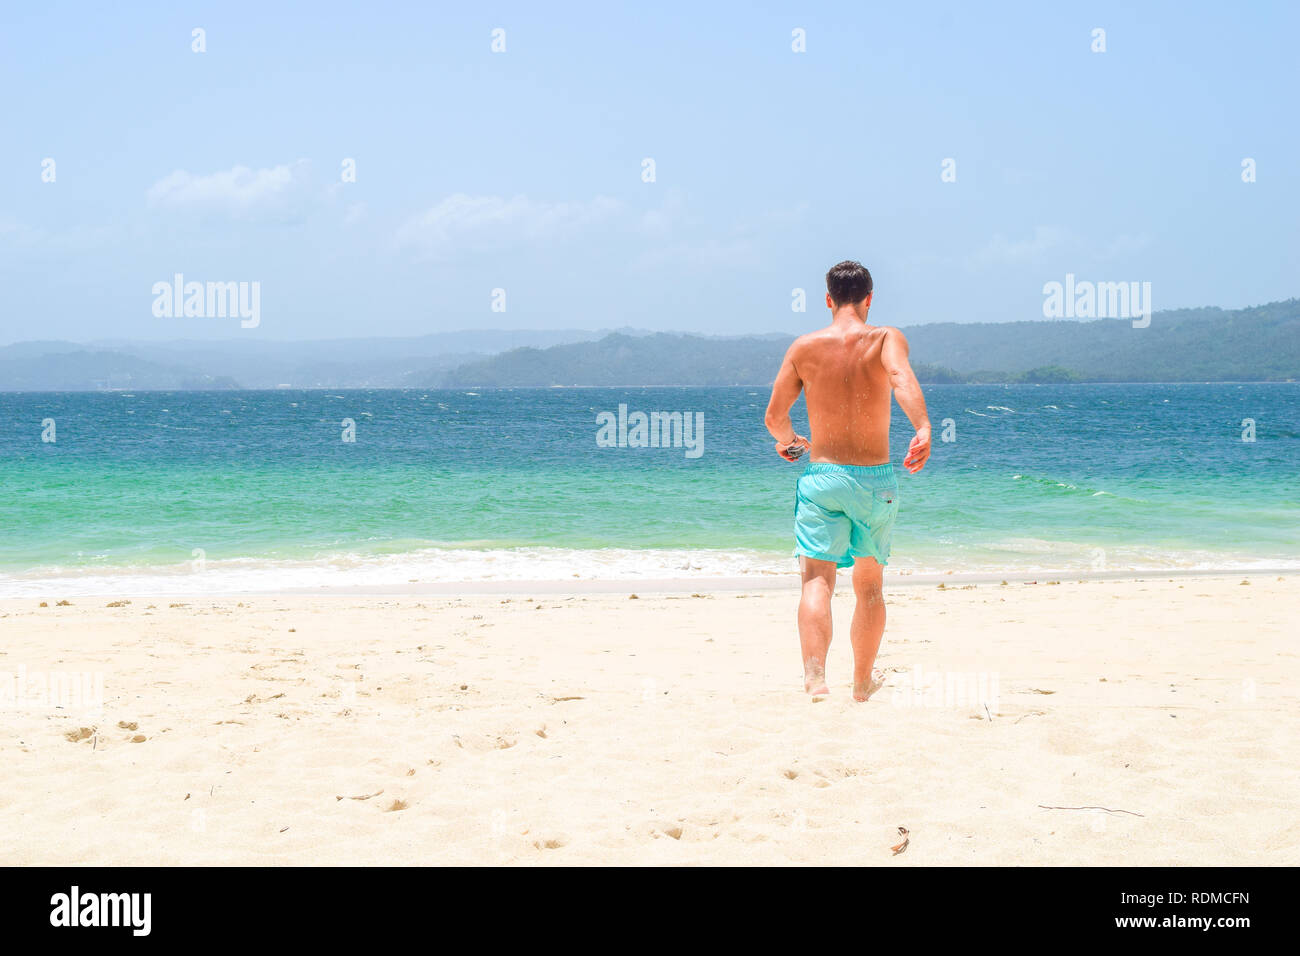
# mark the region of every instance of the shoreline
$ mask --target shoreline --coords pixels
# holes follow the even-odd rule
[[[798,572],[749,577],[677,578],[634,580],[615,579],[575,582],[559,580],[433,583],[417,586],[408,584],[382,588],[323,587],[261,592],[234,592],[248,594],[383,596],[478,595],[537,593],[585,595],[630,592],[652,594],[675,594],[693,591],[721,591],[726,592],[799,590],[800,584]],[[1297,569],[1267,569],[1246,571],[1232,569],[1157,571],[1072,572],[1066,571],[1012,572],[926,572],[911,574],[885,572],[885,587],[935,586],[946,583],[967,584],[1059,584],[1066,580],[1081,583],[1096,581],[1145,581],[1161,579],[1184,579],[1262,576],[1283,577],[1298,575]],[[837,575],[837,588],[848,585],[852,569],[841,569]]]
[[[741,592],[799,590],[800,582],[797,570],[784,573],[759,573],[749,576],[715,576],[650,578],[542,579],[516,579],[394,583],[390,585],[336,585],[219,589],[204,591],[132,589],[128,586],[80,592],[71,579],[44,578],[30,582],[44,589],[41,593],[13,594],[0,591],[0,603],[68,597],[85,598],[191,599],[292,596],[375,596],[394,597],[503,595],[514,596],[536,593],[555,595],[594,595],[624,593],[675,594],[697,591]],[[1266,577],[1286,578],[1300,575],[1300,569],[1280,567],[1251,568],[1080,570],[906,572],[885,570],[885,589],[941,585],[1020,584],[1058,585],[1065,582],[1138,582],[1142,581]],[[850,569],[839,570],[836,587],[849,586]],[[60,596],[56,581],[68,581],[67,593]]]

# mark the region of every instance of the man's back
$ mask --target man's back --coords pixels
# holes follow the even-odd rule
[[[839,320],[827,327],[799,338],[791,348],[791,359],[803,387],[810,425],[813,461],[860,465],[874,465],[889,462],[889,433],[892,385],[881,357],[890,329],[858,322],[850,323]]]

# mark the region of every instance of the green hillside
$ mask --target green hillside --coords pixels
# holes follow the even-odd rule
[[[1067,321],[1046,320],[1006,323],[945,323],[905,327],[918,377],[927,383],[1123,381],[1162,382],[1300,380],[1300,299],[1239,310],[1202,309],[1155,312],[1148,327],[1135,329],[1129,320]],[[428,387],[571,386],[765,385],[771,382],[791,338],[757,337],[726,339],[660,334],[638,337],[616,334],[597,341],[542,349],[523,348],[463,364],[452,370],[412,374],[410,384]]]

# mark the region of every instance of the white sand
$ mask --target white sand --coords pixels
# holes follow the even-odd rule
[[[891,670],[890,683],[866,705],[848,696],[850,593],[839,592],[828,699],[813,703],[801,692],[794,591],[621,595],[319,597],[154,599],[106,609],[106,599],[73,598],[73,606],[40,608],[35,600],[0,602],[0,673],[99,672],[105,689],[102,714],[82,712],[0,686],[4,775],[0,791],[0,862],[7,864],[572,864],[1300,864],[1300,665],[1295,644],[1296,579],[1224,578],[894,588],[879,666]],[[907,852],[892,855],[899,825],[911,830]],[[929,674],[948,680],[951,690],[926,690]]]

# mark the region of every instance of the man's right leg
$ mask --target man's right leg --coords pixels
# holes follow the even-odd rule
[[[855,559],[853,577],[854,589],[857,602],[851,628],[851,638],[854,654],[853,696],[856,701],[866,701],[878,686],[873,679],[873,667],[884,631],[886,614],[882,588],[883,567],[872,557]]]
[[[835,583],[836,563],[801,556],[802,591],[798,612],[798,625],[805,678],[805,692],[815,695],[829,694],[825,676],[826,659],[832,635],[831,602]]]

